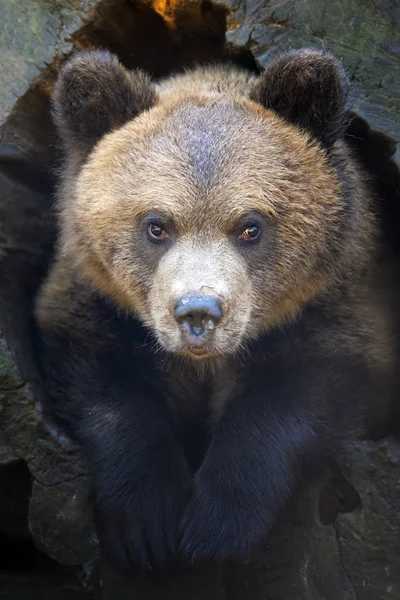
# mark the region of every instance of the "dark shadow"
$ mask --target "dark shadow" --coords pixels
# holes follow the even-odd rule
[[[319,517],[322,524],[327,526],[332,525],[339,516],[346,513],[351,513],[360,510],[362,505],[360,496],[351,484],[339,470],[334,470],[321,487],[319,499]]]

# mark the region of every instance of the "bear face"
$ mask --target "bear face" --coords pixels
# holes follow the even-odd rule
[[[119,306],[138,317],[151,330],[164,350],[196,358],[208,358],[237,352],[245,342],[296,316],[306,303],[340,279],[345,255],[355,262],[352,249],[360,246],[351,220],[344,185],[329,156],[340,129],[345,92],[341,69],[333,58],[312,51],[294,54],[288,65],[275,65],[250,87],[234,89],[229,83],[244,76],[218,68],[203,71],[201,90],[190,87],[190,74],[180,79],[181,85],[162,84],[157,88],[142,74],[130,74],[113,58],[103,52],[80,56],[68,64],[59,81],[55,97],[55,112],[72,163],[79,165],[68,180],[68,193],[60,208],[63,220],[61,253],[92,281],[93,285]],[[313,89],[313,102],[304,99],[304,87]],[[274,95],[267,90],[272,84]]]

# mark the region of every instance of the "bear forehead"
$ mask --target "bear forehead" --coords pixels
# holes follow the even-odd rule
[[[324,154],[308,135],[271,112],[246,99],[197,96],[188,98],[168,99],[101,140],[83,169],[78,184],[78,197],[101,210],[116,203],[133,213],[143,213],[149,210],[158,210],[184,216],[190,211],[198,212],[200,207],[208,210],[212,204],[214,216],[219,212],[226,215],[227,219],[250,210],[258,210],[269,215],[275,214],[277,204],[303,199],[306,204],[317,196],[320,203],[331,202],[336,188],[336,178],[329,168]]]

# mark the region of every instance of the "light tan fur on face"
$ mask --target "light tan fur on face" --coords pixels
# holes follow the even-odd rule
[[[123,309],[136,315],[155,332],[160,343],[168,350],[180,351],[181,339],[172,311],[179,298],[188,293],[200,293],[205,289],[221,298],[225,311],[214,341],[215,349],[222,353],[234,351],[246,340],[295,317],[307,301],[339,284],[349,264],[356,269],[366,260],[365,247],[372,230],[366,211],[359,207],[364,222],[343,235],[339,216],[344,207],[340,183],[319,146],[300,130],[247,98],[252,77],[222,68],[196,71],[160,84],[158,105],[101,139],[74,181],[68,180],[68,195],[61,200],[61,256],[89,278],[93,285]],[[174,225],[175,240],[155,264],[150,265],[148,248],[139,258],[133,251],[141,220],[146,213],[160,211],[167,215]],[[253,210],[265,216],[268,226],[262,235],[271,237],[271,255],[260,264],[258,270],[249,268],[248,262],[257,264],[257,248],[240,251],[230,234],[237,221]],[[358,178],[350,168],[348,177]]]
[[[175,248],[169,252],[161,259],[156,271],[150,294],[150,317],[146,322],[156,332],[159,342],[168,350],[178,352],[182,349],[182,335],[173,317],[173,308],[177,301],[189,293],[217,297],[221,302],[225,315],[220,325],[216,328],[211,346],[223,354],[235,351],[246,334],[251,316],[251,298],[253,294],[251,279],[248,275],[244,261],[233,251],[228,242],[221,235],[219,240],[210,243],[187,239],[177,243]],[[210,237],[215,237],[210,231]]]

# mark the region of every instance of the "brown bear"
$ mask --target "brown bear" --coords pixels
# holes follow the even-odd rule
[[[126,70],[113,55],[99,51],[75,55],[62,69],[54,92],[54,117],[66,152],[58,195],[60,235],[56,257],[36,302],[37,353],[46,400],[44,410],[83,450],[91,466],[99,537],[106,554],[120,567],[162,567],[173,562],[207,558],[244,560],[263,539],[299,485],[333,463],[344,444],[357,436],[383,432],[394,395],[395,363],[388,292],[378,267],[380,233],[369,184],[345,140],[347,79],[334,56],[314,50],[293,51],[271,62],[259,77],[233,66],[204,66],[155,84],[143,72]]]

